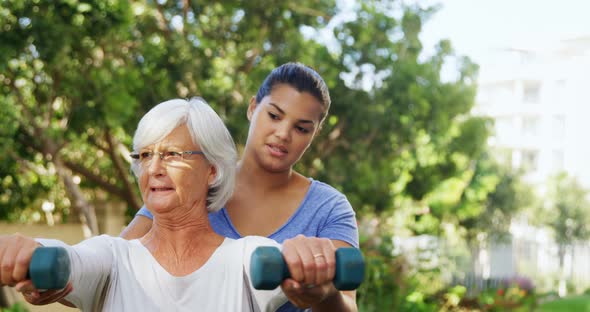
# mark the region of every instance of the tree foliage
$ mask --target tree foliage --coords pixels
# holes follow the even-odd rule
[[[257,2],[221,1],[209,5],[171,1],[163,2],[87,1],[8,1],[3,3],[1,33],[2,104],[6,109],[5,144],[16,152],[7,156],[5,192],[19,193],[1,202],[4,213],[32,205],[30,199],[44,196],[58,184],[69,194],[71,204],[81,212],[93,209],[91,203],[84,203],[97,187],[134,209],[141,205],[126,163],[131,134],[140,116],[157,102],[174,97],[203,96],[222,115],[239,142],[244,142],[247,126],[244,116],[245,105],[265,75],[278,64],[294,60],[305,62],[318,70],[330,86],[334,104],[324,132],[299,166],[303,172],[331,182],[344,191],[359,210],[380,212],[393,209],[401,196],[420,200],[444,180],[454,177],[467,167],[466,159],[476,157],[483,147],[487,133],[485,122],[467,115],[473,104],[477,67],[467,59],[455,56],[448,41],[441,42],[433,55],[422,59],[422,47],[418,38],[422,24],[434,10],[371,1],[358,3],[356,19],[337,25],[333,31],[338,53],[324,43],[307,39],[300,29],[306,27],[317,30],[325,27],[337,11],[332,1],[304,1],[297,4],[282,3],[265,6]],[[440,71],[450,57],[460,61],[455,81],[443,81]],[[59,178],[33,188],[45,172],[57,172]],[[73,176],[81,177],[80,186],[69,183]],[[32,164],[44,169],[40,173],[30,169]],[[34,176],[34,180],[23,180],[27,175]]]
[[[296,168],[303,173],[332,184],[347,195],[362,222],[368,216],[393,222],[386,226],[414,234],[439,234],[444,221],[475,233],[496,228],[501,233],[517,202],[514,193],[517,178],[501,170],[486,157],[485,144],[491,126],[488,119],[470,116],[476,90],[477,67],[469,58],[456,55],[449,41],[442,40],[432,53],[425,51],[419,38],[423,25],[437,9],[405,5],[400,1],[358,1],[345,22],[333,22],[339,8],[334,0],[270,1],[186,1],[8,0],[0,3],[0,146],[5,152],[0,155],[0,219],[19,220],[33,217],[44,200],[54,201],[61,215],[78,214],[94,234],[98,233],[94,210],[95,198],[105,195],[108,201],[124,202],[131,213],[142,204],[128,162],[132,134],[141,116],[158,102],[177,97],[203,96],[224,119],[239,145],[245,142],[248,124],[245,114],[247,103],[271,69],[288,61],[299,61],[316,68],[329,86],[333,104],[322,132]],[[403,269],[405,262],[390,258],[392,245],[384,238],[392,233],[387,231],[380,242],[362,242],[367,255],[393,273]],[[395,300],[405,301],[404,288],[388,279],[378,288],[383,297],[375,299],[373,285],[360,290],[360,298],[369,306],[395,292]],[[382,280],[379,267],[372,267],[372,280]],[[456,74],[451,80],[442,76],[449,68]],[[410,304],[406,301],[389,305],[398,308]]]
[[[97,233],[92,203],[94,190],[101,189],[113,199],[125,201],[130,208],[138,208],[141,204],[126,162],[132,132],[142,114],[158,102],[174,97],[203,96],[225,117],[234,132],[243,133],[246,128],[244,113],[246,103],[262,76],[278,63],[292,57],[279,58],[283,51],[300,51],[304,41],[298,27],[305,24],[314,27],[323,26],[333,13],[333,2],[303,1],[296,6],[286,3],[262,6],[253,2],[226,1],[205,5],[185,2],[69,1],[15,1],[2,2],[0,33],[0,77],[2,92],[0,99],[7,127],[2,130],[2,145],[12,152],[5,155],[2,171],[4,189],[0,204],[3,216],[16,215],[34,204],[36,198],[60,197],[59,189],[67,191],[69,200],[58,202],[58,209],[66,209],[71,205],[87,220],[93,233]]]
[[[571,177],[564,173],[561,173],[552,178],[549,182],[548,193],[548,200],[541,209],[542,217],[546,226],[553,230],[556,242],[561,245],[568,245],[577,242],[587,240],[590,236],[590,229],[588,225],[590,222],[590,203],[588,200],[588,190],[583,187],[575,178]]]
[[[405,7],[387,7],[387,2],[367,1],[360,4],[356,18],[333,29],[341,51],[334,68],[338,70],[326,77],[337,85],[331,86],[334,104],[324,137],[314,146],[302,166],[309,172],[342,188],[357,209],[369,212],[392,211],[406,196],[420,201],[440,183],[459,174],[467,165],[462,159],[476,157],[484,148],[488,131],[486,121],[467,115],[474,103],[476,66],[466,58],[456,57],[448,41],[440,42],[433,56],[421,58],[422,47],[418,37],[423,23],[433,11],[429,9]],[[460,64],[456,81],[445,81],[441,76],[441,70],[448,58],[458,58]],[[403,15],[400,20],[392,16],[392,10]]]
[[[141,206],[127,162],[132,131],[143,113],[160,101],[174,97],[203,96],[224,118],[240,144],[247,134],[246,103],[266,74],[277,65],[294,60],[309,64],[320,72],[330,87],[333,105],[323,131],[297,168],[303,172],[329,182],[345,192],[359,213],[389,213],[409,202],[426,203],[431,219],[441,220],[455,213],[464,224],[485,210],[486,200],[499,182],[491,169],[479,162],[488,133],[489,121],[468,115],[475,99],[477,67],[468,58],[455,55],[449,41],[441,41],[431,55],[426,55],[419,39],[422,25],[436,9],[406,6],[386,1],[357,2],[353,19],[333,26],[333,44],[311,40],[300,30],[304,28],[318,34],[338,11],[333,1],[313,1],[269,3],[233,1],[221,1],[208,4],[174,1],[142,2],[110,1],[14,1],[2,3],[0,60],[3,116],[2,145],[12,152],[4,156],[2,210],[5,216],[36,204],[36,199],[45,197],[60,198],[67,193],[69,200],[59,203],[62,209],[72,206],[90,219],[95,189],[103,190],[113,200],[124,200],[130,208]],[[461,196],[455,204],[439,205],[430,198],[446,187],[453,187]],[[457,64],[455,79],[443,79],[441,72],[451,59]],[[408,214],[416,219],[424,215],[423,210]]]

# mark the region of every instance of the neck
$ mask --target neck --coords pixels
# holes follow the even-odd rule
[[[288,185],[298,173],[289,168],[289,170],[278,172],[271,172],[261,167],[251,159],[245,157],[238,163],[237,170],[237,182],[242,185],[256,185],[256,188],[260,190],[281,188]]]
[[[153,225],[149,232],[141,239],[142,244],[157,258],[164,256],[168,258],[173,257],[178,260],[193,256],[208,247],[213,246],[217,247],[224,239],[214,232],[209,222],[207,211],[205,207],[189,209],[183,209],[179,207],[168,213],[154,214],[154,220]],[[177,213],[172,214],[181,211],[187,211],[181,214]]]

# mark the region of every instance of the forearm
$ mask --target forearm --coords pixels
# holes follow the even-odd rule
[[[59,303],[65,306],[73,308],[76,308],[76,306],[72,303],[65,299],[61,299],[57,301],[59,302]]]
[[[124,229],[120,235],[123,238],[129,240],[140,238],[144,236],[150,229],[152,225],[152,220],[147,217],[139,215],[136,215],[129,225]]]
[[[63,296],[56,294],[46,303],[50,303],[58,301],[65,306],[73,305],[83,310],[89,310],[97,295],[104,288],[104,284],[108,282],[112,267],[113,259],[111,240],[104,236],[97,236],[84,241],[74,246],[65,245],[61,241],[42,239],[37,240],[45,246],[57,246],[65,248],[70,259],[70,285],[71,289]]]

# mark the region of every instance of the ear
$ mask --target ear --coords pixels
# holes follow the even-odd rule
[[[255,96],[252,96],[249,103],[247,111],[247,117],[249,121],[251,121],[255,110],[257,106],[256,100]]]
[[[208,175],[208,185],[212,185],[216,178],[217,174],[217,170],[215,166],[211,165],[209,165],[209,170],[210,168]]]

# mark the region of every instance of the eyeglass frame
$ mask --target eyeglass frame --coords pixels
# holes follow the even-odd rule
[[[134,160],[137,161],[142,164],[148,162],[152,160],[154,155],[157,153],[161,161],[167,161],[166,157],[169,156],[176,156],[173,154],[180,154],[180,157],[184,160],[186,160],[185,155],[203,155],[205,154],[201,151],[181,151],[183,152],[170,151],[158,152],[152,151],[150,152],[132,153],[128,155]],[[149,156],[143,157],[145,158],[143,160],[141,156],[143,154],[150,154]],[[147,157],[149,157],[149,159],[145,159]]]

